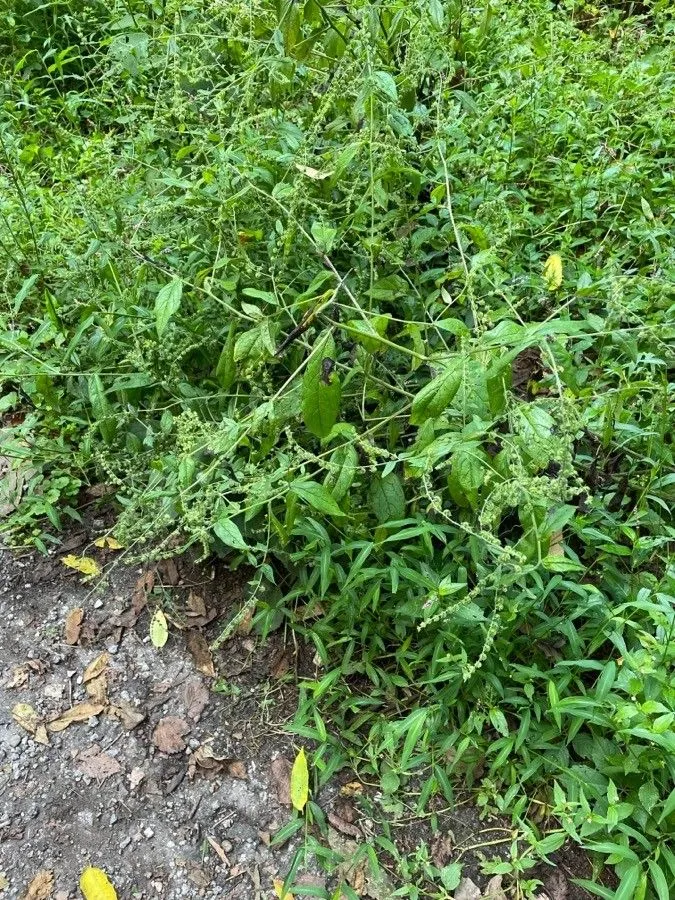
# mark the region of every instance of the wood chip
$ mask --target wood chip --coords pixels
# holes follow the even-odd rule
[[[207,834],[206,839],[218,856],[225,866],[230,867],[230,862],[222,846],[213,838]]]

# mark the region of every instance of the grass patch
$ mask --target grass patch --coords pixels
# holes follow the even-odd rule
[[[673,19],[667,3],[624,4],[381,2],[143,2],[15,4],[1,38],[0,250],[4,258],[0,320],[4,474],[0,495],[5,534],[46,550],[77,511],[77,495],[90,480],[114,486],[120,515],[116,535],[133,553],[157,558],[196,545],[254,567],[249,604],[263,633],[285,621],[313,643],[325,674],[304,684],[295,730],[320,744],[313,763],[322,780],[346,762],[379,779],[388,798],[416,778],[420,813],[439,792],[451,803],[456,780],[477,788],[480,804],[512,816],[544,859],[568,838],[617,871],[617,891],[587,885],[601,896],[668,898],[675,889],[675,717],[672,544],[673,460]]]

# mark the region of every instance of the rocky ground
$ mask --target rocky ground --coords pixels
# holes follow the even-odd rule
[[[303,830],[281,844],[273,836],[296,815],[289,801],[290,768],[302,743],[285,729],[296,708],[296,673],[311,675],[312,661],[279,631],[263,644],[245,620],[218,651],[208,647],[244,602],[244,582],[224,569],[165,561],[152,568],[124,565],[124,551],[93,543],[105,524],[98,520],[91,531],[75,533],[52,555],[0,552],[0,898],[78,898],[78,876],[87,865],[106,870],[121,898],[223,898],[257,900],[279,896],[283,879],[297,862],[294,896],[334,897],[341,878],[357,896],[385,900],[406,886],[386,855],[378,877],[359,856],[359,848],[372,842],[375,825],[358,798],[370,791],[349,772],[339,773],[314,799],[328,818],[318,841],[327,847],[324,855],[304,854]],[[441,829],[433,836],[427,824],[408,819],[393,829],[401,854],[430,853],[440,865],[452,861],[463,847],[478,845],[492,851],[507,850],[510,840],[506,824],[481,822],[472,808],[464,806],[440,819]],[[466,869],[482,886],[483,895],[502,900],[501,878],[480,880],[472,854],[461,853]],[[93,559],[108,577],[88,579],[62,562],[69,557]],[[168,628],[168,640],[162,648],[152,645],[150,623],[161,608]],[[551,900],[570,897],[568,881],[559,870],[548,888]],[[482,891],[467,880],[454,896],[477,900]]]

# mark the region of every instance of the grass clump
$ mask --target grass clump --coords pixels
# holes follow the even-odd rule
[[[481,802],[525,824],[534,852],[546,856],[570,838],[616,868],[618,889],[587,885],[602,896],[668,898],[675,888],[675,731],[673,570],[672,319],[673,21],[667,4],[480,3],[402,2],[141,2],[120,4],[15,4],[2,37],[0,252],[4,255],[0,341],[5,478],[1,498],[6,531],[47,549],[90,478],[116,485],[120,538],[135,552],[159,557],[196,544],[256,567],[249,600],[263,633],[285,619],[314,643],[327,675],[305,685],[295,728],[321,745],[315,760],[322,779],[347,760],[394,786],[421,777],[420,811],[440,792],[451,800],[454,780],[478,786]]]

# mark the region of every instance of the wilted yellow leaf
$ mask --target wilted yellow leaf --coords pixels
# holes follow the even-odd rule
[[[82,873],[80,880],[80,888],[85,900],[117,900],[117,894],[115,889],[105,872],[100,869],[93,867],[88,867]]]
[[[94,545],[99,548],[103,549],[118,550],[123,549],[123,545],[113,537],[108,536],[98,538],[94,541]]]
[[[290,788],[291,801],[294,808],[299,811],[302,811],[307,803],[309,790],[309,775],[306,757],[304,752],[304,748],[301,748],[294,762],[291,773]]]
[[[61,559],[62,564],[79,572],[86,577],[94,577],[100,575],[101,571],[96,561],[89,557],[78,557],[72,554],[69,554]]]
[[[76,705],[69,709],[57,718],[47,724],[48,731],[55,732],[59,732],[63,730],[73,723],[86,721],[90,718],[99,715],[105,707],[99,703],[83,702]]]
[[[563,279],[563,273],[562,260],[560,254],[553,254],[549,256],[544,265],[543,276],[547,284],[548,289],[552,292],[561,286]]]
[[[168,626],[166,618],[164,614],[161,610],[157,610],[153,616],[150,625],[150,638],[153,645],[158,648],[162,648],[166,643],[168,639]]]
[[[88,665],[83,674],[82,681],[85,684],[101,675],[106,668],[110,660],[109,652],[105,651]]]
[[[276,896],[282,900],[294,900],[293,896],[289,891],[283,892],[283,886],[284,882],[280,879],[274,879],[273,884],[274,889]]]
[[[36,729],[40,723],[40,717],[33,707],[29,704],[25,703],[17,703],[12,710],[12,716],[19,726],[34,736]]]

